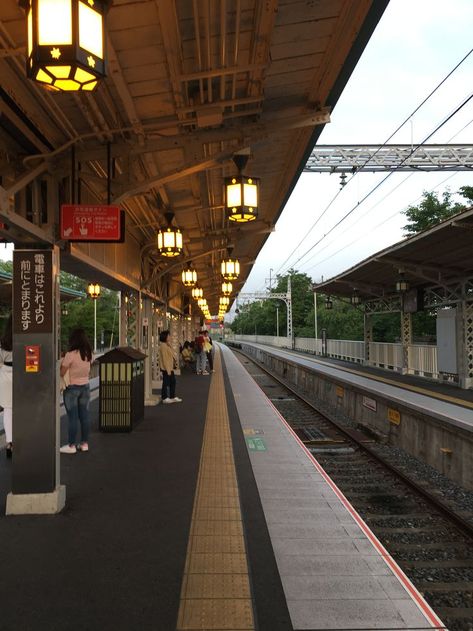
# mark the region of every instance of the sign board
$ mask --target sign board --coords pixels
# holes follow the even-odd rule
[[[30,373],[38,373],[40,370],[40,345],[29,345],[25,347],[25,372]]]
[[[71,241],[92,242],[123,242],[124,238],[124,213],[118,206],[81,204],[69,205],[66,204],[61,206],[60,226],[60,239]]]
[[[14,250],[13,255],[13,330],[15,334],[42,333],[52,333],[53,329],[52,270],[52,250]]]
[[[401,421],[401,416],[400,412],[391,408],[388,408],[388,419],[392,424],[399,425]]]
[[[377,404],[376,400],[373,399],[366,396],[363,396],[362,403],[363,406],[375,412],[377,411]]]
[[[261,438],[254,438],[246,437],[247,446],[250,451],[265,451],[267,450],[266,445],[263,439]]]
[[[340,398],[343,398],[344,394],[344,388],[340,386],[336,386],[336,396]]]

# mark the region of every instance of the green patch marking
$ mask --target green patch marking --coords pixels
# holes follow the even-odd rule
[[[246,440],[249,451],[266,451],[267,449],[266,445],[263,439],[259,438],[249,437],[247,435]]]

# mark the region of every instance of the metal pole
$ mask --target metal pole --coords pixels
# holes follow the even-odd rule
[[[97,351],[97,326],[96,313],[97,299],[94,299],[94,353],[98,352]]]
[[[279,306],[277,306],[276,309],[276,314],[277,332],[276,336],[279,337]]]
[[[318,331],[317,312],[317,295],[315,291],[314,293],[314,318],[315,336],[315,340],[317,340],[318,336]]]

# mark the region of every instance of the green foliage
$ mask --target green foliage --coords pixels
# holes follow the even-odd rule
[[[473,203],[473,187],[469,186],[464,186],[459,189],[458,193],[469,202],[467,205],[452,201],[452,194],[448,189],[442,193],[441,200],[438,193],[425,191],[423,193],[423,198],[418,206],[410,206],[404,213],[409,221],[403,228],[407,236],[413,235],[424,230],[434,226],[448,218],[464,210]]]

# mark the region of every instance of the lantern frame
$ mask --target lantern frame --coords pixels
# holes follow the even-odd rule
[[[225,281],[231,281],[235,280],[239,277],[240,273],[240,264],[238,259],[233,259],[230,257],[221,261],[221,273]]]
[[[92,282],[88,284],[87,289],[87,293],[90,298],[94,300],[99,298],[101,293],[101,289],[99,284]]]
[[[234,222],[241,223],[253,221],[257,218],[258,214],[260,179],[242,175],[241,173],[235,176],[228,177],[224,179],[224,203],[226,215],[229,220]]]
[[[331,296],[327,296],[325,302],[325,309],[328,310],[332,310],[333,308],[333,302],[330,297]]]
[[[396,282],[395,286],[396,292],[400,293],[404,293],[410,290],[410,285],[406,278],[405,279],[404,273],[401,272],[397,281]]]
[[[26,73],[29,78],[53,91],[94,91],[101,79],[106,76],[106,55],[105,19],[109,6],[108,0],[57,0],[57,6],[50,7],[57,20],[61,17],[67,21],[61,23],[62,31],[55,27],[55,21],[47,11],[47,0],[26,0],[27,18],[27,48]],[[92,32],[97,36],[95,41],[88,40]]]
[[[195,286],[194,288],[193,286],[191,293],[192,297],[194,300],[198,300],[199,298],[203,298],[203,289],[197,286]]]
[[[182,253],[183,247],[183,237],[180,229],[172,226],[172,221],[174,216],[173,213],[166,213],[165,216],[168,222],[168,226],[164,229],[160,229],[157,236],[157,243],[158,249],[161,255],[169,258],[178,256]]]
[[[361,298],[356,289],[353,292],[352,296],[350,297],[350,301],[353,306],[357,306],[357,305],[361,304]]]
[[[221,286],[221,288],[223,296],[230,296],[233,290],[233,287],[231,282],[224,281]]]
[[[220,307],[228,307],[230,302],[230,298],[227,296],[221,296],[219,299],[219,303]]]
[[[197,282],[197,274],[196,270],[192,267],[191,263],[187,268],[183,270],[181,276],[183,285],[186,287],[194,287]]]

